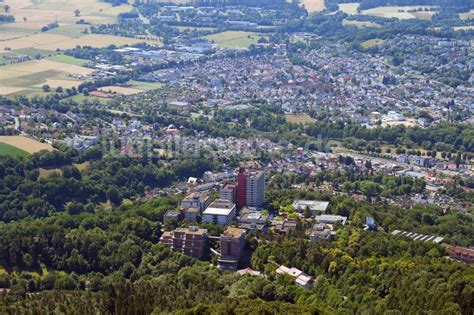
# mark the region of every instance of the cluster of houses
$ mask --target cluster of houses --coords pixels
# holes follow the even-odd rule
[[[382,113],[380,117],[383,125],[402,124],[409,126],[416,124],[426,127],[429,123],[449,119],[447,104],[453,102],[467,114],[473,111],[472,97],[474,97],[472,89],[453,89],[434,80],[428,82],[414,70],[401,72],[387,66],[388,61],[381,55],[368,55],[363,52],[348,52],[343,43],[335,43],[312,50],[302,50],[300,58],[313,66],[311,68],[293,64],[285,54],[285,45],[276,45],[273,53],[235,58],[220,58],[189,64],[184,67],[156,71],[150,74],[154,81],[179,85],[195,91],[194,99],[199,99],[204,103],[218,100],[218,104],[243,103],[252,99],[259,99],[280,106],[287,112],[312,109],[325,110],[337,120],[342,116],[372,128],[380,121],[362,112]],[[406,118],[415,117],[422,112],[430,114],[431,120]],[[388,84],[386,78],[391,78],[397,84]],[[464,115],[468,120],[471,115]]]
[[[386,119],[395,123],[413,124],[406,122],[406,116],[414,117],[421,112],[427,112],[433,121],[448,119],[448,111],[447,106],[452,100],[465,113],[464,117],[467,121],[472,116],[474,91],[467,87],[459,87],[455,89],[439,82],[435,77],[430,80],[426,80],[428,74],[420,74],[419,70],[425,61],[419,59],[420,49],[411,49],[427,40],[426,49],[431,54],[424,59],[432,66],[440,61],[432,55],[445,54],[450,62],[457,62],[462,69],[472,69],[472,53],[469,53],[469,43],[462,41],[453,41],[444,46],[444,40],[433,37],[415,37],[405,36],[396,38],[393,43],[380,46],[380,50],[400,50],[399,42],[403,42],[408,47],[404,56],[406,63],[399,65],[403,70],[397,72],[395,67],[386,66],[393,61],[389,60],[394,54],[378,54],[370,55],[364,52],[347,51],[346,47],[341,43],[326,45],[317,49],[301,52],[301,58],[320,71],[316,74],[315,81],[330,80],[330,85],[324,92],[317,95],[319,104],[324,104],[329,110],[336,111],[343,108],[340,113],[347,115],[354,121],[366,124],[370,121],[370,116],[361,114],[361,108],[366,111],[386,113]],[[420,120],[418,124],[425,126],[430,121]],[[445,70],[447,66],[439,65],[439,69]]]

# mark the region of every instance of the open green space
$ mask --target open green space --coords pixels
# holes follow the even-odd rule
[[[94,102],[98,102],[101,104],[107,104],[110,100],[111,99],[107,99],[90,96],[86,96],[82,94],[77,94],[77,95],[67,98],[63,101],[67,100],[71,100],[78,103],[82,103],[87,102],[91,103]]]
[[[253,44],[257,44],[259,39],[262,37],[260,34],[252,32],[236,31],[227,31],[219,33],[204,36],[203,38],[213,42],[222,48],[237,48],[241,49],[248,48]]]
[[[89,60],[77,58],[70,56],[62,54],[58,54],[60,55],[54,55],[50,57],[47,58],[50,60],[55,61],[71,65],[84,66],[88,61]]]
[[[29,153],[25,151],[11,145],[4,143],[0,142],[0,155],[6,155],[14,157],[25,157],[29,155]]]
[[[148,90],[158,89],[164,86],[163,85],[162,83],[154,82],[147,82],[132,80],[131,80],[127,82],[127,84],[131,84],[131,88],[134,88],[143,90],[147,91]]]

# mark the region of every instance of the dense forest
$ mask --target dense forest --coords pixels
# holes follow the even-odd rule
[[[11,289],[11,293],[0,298],[0,304],[7,313],[22,313],[28,309],[35,309],[38,313],[52,311],[112,314],[145,314],[165,312],[193,314],[228,314],[232,310],[238,314],[271,314],[285,312],[289,314],[351,312],[363,310],[370,313],[378,313],[389,310],[405,313],[412,311],[440,311],[451,314],[469,314],[474,304],[474,284],[472,278],[472,267],[442,258],[445,249],[433,243],[414,242],[381,233],[366,232],[355,226],[342,230],[336,243],[313,243],[301,238],[305,232],[298,229],[291,235],[285,237],[269,234],[262,236],[264,242],[257,247],[252,258],[252,267],[263,272],[267,277],[239,276],[233,273],[223,272],[205,262],[200,262],[177,253],[173,253],[167,248],[157,244],[159,226],[157,214],[171,204],[169,200],[162,203],[131,204],[120,207],[113,213],[101,212],[76,215],[62,214],[48,218],[0,225],[1,234],[6,236],[0,245],[5,254],[0,263],[8,266],[7,270],[18,271],[0,275],[0,285]],[[275,275],[276,263],[297,267],[316,278],[314,288],[309,290],[297,287],[290,279]],[[253,249],[258,240],[249,235],[249,244]]]
[[[137,314],[169,312],[179,314],[213,314],[217,313],[256,314],[331,314],[337,311],[350,313],[362,310],[367,313],[425,311],[440,311],[451,314],[469,314],[474,305],[473,267],[444,258],[447,249],[434,243],[416,242],[387,234],[397,228],[446,237],[446,243],[469,245],[474,241],[472,217],[430,206],[417,206],[409,211],[383,203],[373,204],[343,196],[327,196],[312,192],[283,189],[268,191],[266,208],[273,211],[289,204],[296,198],[321,199],[331,200],[330,213],[348,216],[351,224],[339,228],[336,242],[309,242],[306,231],[311,222],[299,221],[296,228],[286,235],[268,234],[248,234],[248,249],[253,252],[250,265],[265,276],[244,276],[222,271],[205,261],[198,261],[174,252],[158,243],[163,229],[163,214],[170,209],[176,209],[182,196],[167,197],[161,194],[148,201],[135,198],[151,187],[160,187],[190,175],[201,176],[203,171],[215,168],[214,162],[206,160],[187,160],[168,166],[157,164],[151,160],[106,157],[88,160],[88,166],[81,171],[72,165],[72,161],[59,159],[61,166],[55,174],[40,178],[38,168],[50,153],[42,152],[25,159],[0,158],[0,188],[3,219],[0,225],[0,288],[11,290],[0,297],[0,307],[4,313],[22,313],[32,309],[39,313],[57,312],[68,313]],[[370,197],[378,193],[372,186],[379,185],[392,193],[402,193],[397,186],[418,190],[424,183],[402,178],[394,180],[363,175],[360,183],[349,173],[332,177],[356,185]],[[304,289],[295,285],[292,280],[275,274],[277,263],[299,268],[315,278],[314,289]],[[364,216],[373,216],[382,229],[377,232],[363,231]],[[222,230],[217,227],[207,226],[214,236]],[[331,180],[329,174],[317,180]],[[67,156],[67,150],[56,150]],[[70,159],[84,158],[80,155]]]
[[[184,160],[177,163],[170,167],[166,167],[161,164],[123,157],[119,158],[107,157],[96,161],[92,161],[86,171],[81,173],[74,165],[67,164],[72,162],[59,151],[34,153],[28,160],[23,160],[6,157],[0,157],[0,219],[6,222],[22,219],[28,217],[47,217],[53,213],[66,210],[72,212],[93,211],[94,207],[108,201],[114,205],[120,204],[123,199],[132,199],[143,194],[147,190],[158,187],[165,187],[174,181],[192,176],[200,177],[205,171],[215,169],[212,161],[206,159]],[[45,178],[40,178],[39,167],[59,167],[56,172]]]

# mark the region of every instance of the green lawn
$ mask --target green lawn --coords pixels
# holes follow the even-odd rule
[[[11,145],[4,143],[0,142],[0,155],[6,155],[14,157],[25,157],[29,155],[29,153],[25,151]]]
[[[131,88],[134,88],[144,90],[146,91],[156,89],[163,87],[163,85],[162,83],[154,82],[147,82],[131,80],[127,82],[127,84],[131,84]]]
[[[226,31],[224,32],[218,33],[205,36],[203,38],[213,42],[219,46],[223,48],[249,48],[250,45],[259,43],[257,42],[262,36],[257,33],[252,32],[236,31]]]
[[[78,103],[91,102],[97,101],[101,104],[107,104],[110,100],[111,99],[96,98],[98,97],[89,96],[85,96],[82,94],[78,94],[76,95],[71,97],[64,100],[72,100]]]
[[[70,56],[62,54],[58,54],[60,55],[54,55],[47,58],[50,60],[67,64],[71,65],[84,66],[88,61],[89,60],[77,58]]]

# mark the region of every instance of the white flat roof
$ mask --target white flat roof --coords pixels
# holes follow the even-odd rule
[[[324,201],[304,200],[294,200],[293,205],[296,209],[297,208],[309,206],[310,210],[317,211],[325,211],[330,203],[328,201]]]
[[[202,213],[205,215],[218,215],[227,216],[235,209],[233,208],[229,209],[225,208],[217,208],[209,207]]]

